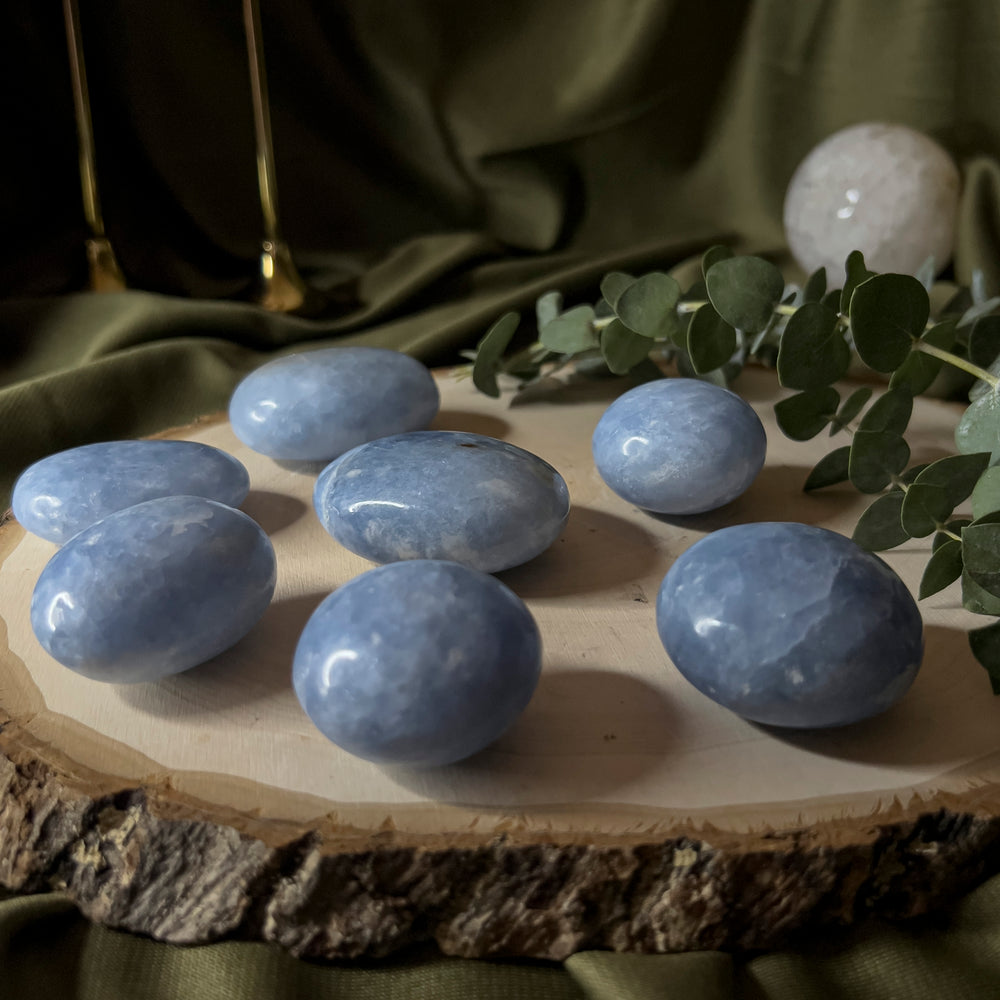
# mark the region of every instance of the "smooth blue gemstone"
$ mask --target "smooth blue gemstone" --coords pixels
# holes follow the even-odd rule
[[[711,699],[749,720],[782,727],[816,728],[842,725],[872,716],[890,707],[908,690],[918,671],[923,655],[923,626],[917,605],[898,575],[880,559],[836,532],[797,523],[765,522],[726,527],[705,537],[682,554],[667,573],[657,597],[657,625],[663,644],[679,672]]]
[[[488,746],[510,726],[531,700],[540,672],[541,644],[537,626],[523,602],[497,579],[451,562],[417,560],[379,567],[354,578],[321,602],[305,627],[294,656],[293,684],[300,703],[319,730],[337,745],[355,755],[377,763],[437,765],[458,761]]]
[[[489,573],[516,566],[538,555],[558,538],[566,522],[570,504],[566,482],[554,468],[532,453],[496,439],[466,432],[428,431],[386,437],[353,450],[329,465],[319,476],[314,492],[314,506],[325,529],[346,548],[377,563],[411,559],[447,559]]]
[[[646,510],[675,515],[694,514],[714,509],[733,500],[748,488],[764,464],[767,443],[763,426],[751,407],[733,392],[696,379],[666,378],[641,385],[620,396],[602,415],[591,441],[596,468],[608,486],[622,498]]]
[[[290,355],[273,360],[249,374],[237,387],[230,401],[229,416],[235,434],[253,450],[280,460],[328,461],[360,444],[383,436],[425,428],[435,417],[440,404],[438,388],[429,370],[415,359],[396,351],[367,347],[338,347]]]
[[[125,440],[90,444],[60,452],[34,463],[20,476],[13,490],[12,507],[16,519],[26,530],[61,545],[94,522],[114,512],[154,498],[177,495],[201,496],[234,507],[242,503],[251,486],[247,469],[232,456],[212,446],[194,442],[166,440]]]
[[[31,624],[44,649],[66,667],[96,680],[118,683],[150,681],[191,668],[231,647],[257,622],[269,605],[275,586],[275,557],[270,541],[258,525],[243,512],[204,498],[180,496],[156,499],[119,511],[88,527],[65,544],[45,566],[35,588],[31,605]]]

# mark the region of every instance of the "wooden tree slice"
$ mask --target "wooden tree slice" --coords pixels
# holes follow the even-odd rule
[[[731,523],[797,519],[850,533],[867,501],[845,486],[805,496],[800,485],[823,450],[840,442],[790,443],[774,426],[774,375],[750,369],[738,386],[766,423],[768,464],[746,495],[718,512],[675,520],[651,516],[618,499],[599,479],[590,456],[590,433],[620,384],[578,381],[533,389],[507,406],[442,373],[443,408],[435,427],[482,432],[528,448],[558,467],[569,484],[574,506],[566,533],[546,554],[500,577],[527,601],[541,628],[546,650],[542,681],[524,716],[494,746],[464,763],[430,770],[379,767],[352,757],[322,738],[299,707],[290,686],[290,664],[299,632],[321,598],[371,565],[339,547],[320,527],[309,502],[317,469],[281,465],[246,450],[220,416],[168,434],[221,446],[247,463],[253,486],[244,508],[271,536],[279,558],[276,600],[259,625],[232,650],[195,670],[153,685],[115,687],[88,681],[49,659],[31,634],[28,612],[33,583],[55,548],[9,521],[0,533],[0,784],[0,884],[18,892],[66,889],[93,920],[175,942],[201,942],[231,935],[278,942],[296,954],[321,957],[378,956],[415,941],[435,939],[448,954],[560,959],[588,947],[640,952],[774,947],[798,929],[851,921],[870,911],[897,918],[924,912],[1000,868],[1000,704],[968,650],[965,633],[977,619],[962,610],[957,586],[923,602],[928,652],[918,680],[900,704],[879,718],[838,731],[784,734],[741,721],[691,688],[670,665],[655,631],[654,595],[673,559],[706,532]],[[915,461],[950,454],[957,407],[918,399],[910,429]],[[890,552],[886,558],[915,591],[930,548],[926,539]]]

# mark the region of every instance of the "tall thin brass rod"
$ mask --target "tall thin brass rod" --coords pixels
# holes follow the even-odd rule
[[[77,0],[63,0],[63,7],[68,49],[78,142],[78,157],[85,219],[91,234],[86,246],[90,272],[90,285],[96,291],[118,291],[125,287],[123,276],[105,232],[98,190],[95,151],[90,104]]]
[[[247,46],[255,130],[257,171],[264,232],[260,262],[260,287],[256,300],[269,310],[288,312],[303,310],[310,292],[296,269],[289,250],[282,238],[280,230],[269,100],[266,78],[259,0],[243,0],[243,15]]]
[[[257,169],[265,238],[276,243],[280,238],[269,100],[266,76],[259,5],[258,0],[243,0],[243,13],[247,43],[255,129]]]

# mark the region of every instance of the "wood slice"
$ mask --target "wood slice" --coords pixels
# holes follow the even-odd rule
[[[559,959],[589,947],[639,952],[775,947],[797,930],[852,921],[869,912],[900,918],[924,912],[1000,869],[1000,705],[967,648],[965,632],[982,621],[962,610],[957,585],[923,602],[928,653],[915,686],[896,707],[878,718],[839,730],[788,734],[751,725],[710,702],[679,676],[665,655],[655,629],[655,594],[671,561],[703,534],[731,523],[795,519],[850,533],[867,501],[845,486],[806,496],[800,486],[829,439],[796,445],[775,429],[772,406],[777,390],[772,373],[748,369],[738,387],[765,421],[769,462],[747,494],[720,511],[688,518],[653,517],[618,499],[599,479],[590,457],[590,433],[621,383],[575,380],[525,391],[513,404],[487,399],[444,372],[438,377],[444,405],[435,427],[488,433],[536,452],[564,473],[574,504],[567,530],[547,553],[499,577],[527,601],[541,628],[546,653],[540,688],[519,722],[491,748],[460,764],[427,770],[374,766],[338,750],[315,730],[291,692],[290,664],[300,630],[321,598],[371,564],[339,547],[320,527],[309,502],[317,468],[282,465],[246,450],[221,416],[166,435],[216,444],[246,462],[253,484],[244,508],[272,537],[280,564],[277,596],[261,623],[235,648],[197,669],[152,685],[110,687],[73,674],[47,656],[30,633],[31,588],[55,547],[9,522],[0,531],[0,788],[0,884],[20,893],[63,888],[93,920],[179,943],[233,936],[277,942],[299,956],[376,956],[431,938],[448,954]],[[916,462],[950,454],[959,407],[921,398],[915,405],[910,437]],[[914,591],[930,548],[920,539],[885,556]]]

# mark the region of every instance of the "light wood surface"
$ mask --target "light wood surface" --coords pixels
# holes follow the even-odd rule
[[[371,565],[325,535],[310,506],[317,468],[279,464],[245,449],[220,416],[172,433],[229,450],[248,466],[253,488],[243,508],[269,533],[278,555],[278,593],[261,623],[235,648],[196,670],[152,685],[114,687],[80,678],[46,656],[31,634],[28,612],[32,586],[55,547],[9,522],[0,533],[0,626],[7,631],[7,648],[0,647],[0,745],[8,764],[7,840],[0,821],[0,881],[15,889],[66,886],[94,918],[176,940],[198,940],[236,932],[278,940],[299,954],[380,954],[423,934],[462,954],[524,954],[558,958],[587,945],[652,951],[746,943],[726,920],[742,889],[727,886],[712,926],[653,913],[664,888],[616,905],[622,927],[602,937],[556,893],[547,908],[560,931],[513,936],[495,905],[485,932],[452,908],[429,930],[411,913],[369,939],[343,930],[337,900],[293,933],[315,886],[281,903],[281,880],[321,859],[404,850],[433,866],[448,852],[515,852],[525,874],[541,869],[525,852],[540,845],[556,859],[586,854],[591,888],[603,858],[630,858],[623,886],[655,858],[690,888],[737,877],[721,861],[752,857],[794,879],[785,852],[798,852],[827,879],[847,878],[837,864],[869,866],[856,885],[840,884],[832,912],[816,886],[790,923],[851,918],[858,891],[873,892],[886,837],[906,840],[928,816],[963,817],[963,838],[936,827],[925,838],[946,863],[950,842],[963,884],[986,872],[983,848],[997,837],[1000,705],[967,647],[966,630],[985,621],[962,610],[957,584],[921,604],[926,626],[926,657],[916,683],[899,705],[879,718],[834,732],[782,733],[743,722],[690,687],[666,658],[655,628],[655,593],[672,560],[705,533],[725,525],[759,520],[796,520],[850,532],[868,501],[845,486],[806,496],[800,488],[813,463],[840,439],[791,443],[775,427],[772,405],[777,393],[773,372],[746,370],[737,387],[758,411],[768,434],[768,461],[745,496],[710,515],[670,519],[643,513],[615,496],[601,481],[590,458],[589,436],[620,382],[573,380],[566,386],[541,385],[515,399],[489,400],[446,372],[439,375],[443,410],[433,426],[486,433],[533,451],[561,470],[574,506],[564,537],[531,563],[499,575],[528,604],[542,631],[545,653],[540,687],[522,718],[494,746],[464,763],[428,770],[375,766],[326,742],[302,712],[290,687],[290,665],[298,633],[321,598]],[[139,871],[120,845],[137,841],[137,827],[183,821],[207,824],[256,858],[224,916],[150,921],[97,877],[103,872]],[[51,860],[24,806],[15,831],[11,802],[34,763],[44,769],[27,784],[56,811],[77,802],[81,818]],[[909,435],[915,462],[950,453],[958,406],[918,399]],[[884,554],[914,592],[929,553],[929,538]],[[901,915],[934,902],[949,881],[942,876],[897,907]],[[368,886],[367,913],[371,916],[389,890]],[[785,918],[751,940],[767,943],[790,922]],[[68,864],[96,845],[98,863]],[[102,833],[94,802],[114,812]],[[168,837],[158,850],[188,850]],[[564,891],[581,879],[571,872],[560,881]],[[444,904],[409,901],[439,914]],[[152,833],[135,857],[154,850]],[[527,907],[513,924],[531,924]]]

